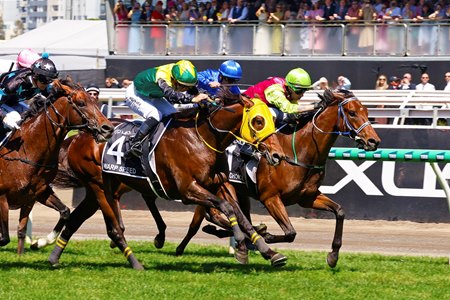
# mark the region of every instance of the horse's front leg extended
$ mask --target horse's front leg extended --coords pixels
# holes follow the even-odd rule
[[[289,218],[288,214],[284,205],[278,194],[267,199],[259,199],[264,205],[269,213],[274,219],[283,231],[285,235],[274,235],[267,232],[263,234],[265,241],[268,243],[293,242],[296,236],[296,232]]]
[[[19,224],[17,230],[18,241],[17,252],[20,255],[24,253],[24,247],[26,234],[28,219],[29,221],[29,215],[31,211],[34,204],[34,201],[32,204],[28,206],[24,206],[20,209]]]
[[[332,252],[329,252],[327,258],[327,262],[330,267],[333,268],[335,267],[339,258],[339,251],[342,245],[343,225],[345,217],[345,213],[342,207],[323,194],[319,194],[312,204],[311,208],[319,210],[323,210],[332,212],[335,215],[336,221],[335,231],[332,244]]]
[[[46,206],[58,211],[60,215],[60,217],[57,223],[53,229],[51,233],[48,234],[46,238],[40,238],[32,241],[30,248],[35,250],[36,249],[40,249],[45,247],[54,243],[61,232],[64,226],[68,220],[70,215],[70,210],[57,196],[52,190],[50,196],[44,200],[39,202]]]

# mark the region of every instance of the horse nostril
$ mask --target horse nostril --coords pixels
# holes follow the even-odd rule
[[[368,139],[368,145],[369,145],[373,148],[377,149],[378,146],[380,142],[377,140],[373,138],[369,138],[371,139]]]
[[[108,124],[102,124],[100,129],[102,134],[106,137],[107,135],[107,137],[111,137],[114,130],[114,127]]]
[[[274,164],[274,165],[278,165],[280,163],[281,159],[281,155],[277,153],[274,153],[272,156]]]

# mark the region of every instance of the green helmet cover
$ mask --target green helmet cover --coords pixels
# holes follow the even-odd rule
[[[184,60],[179,60],[172,68],[172,75],[175,80],[181,84],[187,86],[194,86],[197,82],[197,72],[195,67],[190,61]]]
[[[291,70],[287,75],[285,79],[288,86],[289,86],[295,91],[297,91],[301,89],[310,89],[312,84],[311,79],[309,75],[304,69],[300,68],[296,68],[296,69]]]

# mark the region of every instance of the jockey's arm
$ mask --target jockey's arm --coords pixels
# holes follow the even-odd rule
[[[275,85],[270,86],[264,91],[267,101],[281,111],[285,113],[298,113],[313,110],[315,106],[311,104],[301,105],[297,103],[291,103],[286,97],[282,86],[278,84],[273,84]]]
[[[186,104],[191,102],[194,97],[194,96],[188,93],[179,92],[177,91],[172,87],[164,80],[163,79],[159,79],[157,83],[158,83],[158,85],[161,89],[164,95],[164,98],[170,102],[170,103],[174,104],[178,103],[179,104]]]

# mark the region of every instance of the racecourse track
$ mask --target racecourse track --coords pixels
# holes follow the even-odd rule
[[[438,257],[450,257],[450,223],[420,223],[404,221],[375,221],[345,220],[344,225],[343,245],[341,253],[349,252],[374,253],[397,255],[431,256]],[[293,243],[287,243],[277,244],[275,248],[284,249],[330,251],[335,223],[334,219],[318,219],[290,218],[297,231],[297,237]],[[125,234],[128,240],[147,240],[151,242],[158,231],[149,211],[141,210],[123,210],[123,216],[126,228]],[[162,210],[161,213],[167,225],[166,240],[175,243],[180,243],[187,230],[192,216],[192,212],[175,212]],[[58,218],[58,213],[38,203],[33,210],[33,237],[44,237],[51,231]],[[74,236],[75,239],[107,239],[106,230],[101,212],[99,211],[86,222]],[[192,243],[222,245],[227,248],[229,243],[228,239],[222,239],[200,232],[193,238]],[[282,233],[280,229],[270,216],[262,215],[252,215],[253,223],[265,223],[272,233]],[[10,215],[10,236],[15,238],[19,215],[19,210],[11,210]],[[63,191],[57,191],[62,199],[71,199],[71,192]],[[188,246],[186,251],[190,251]]]

